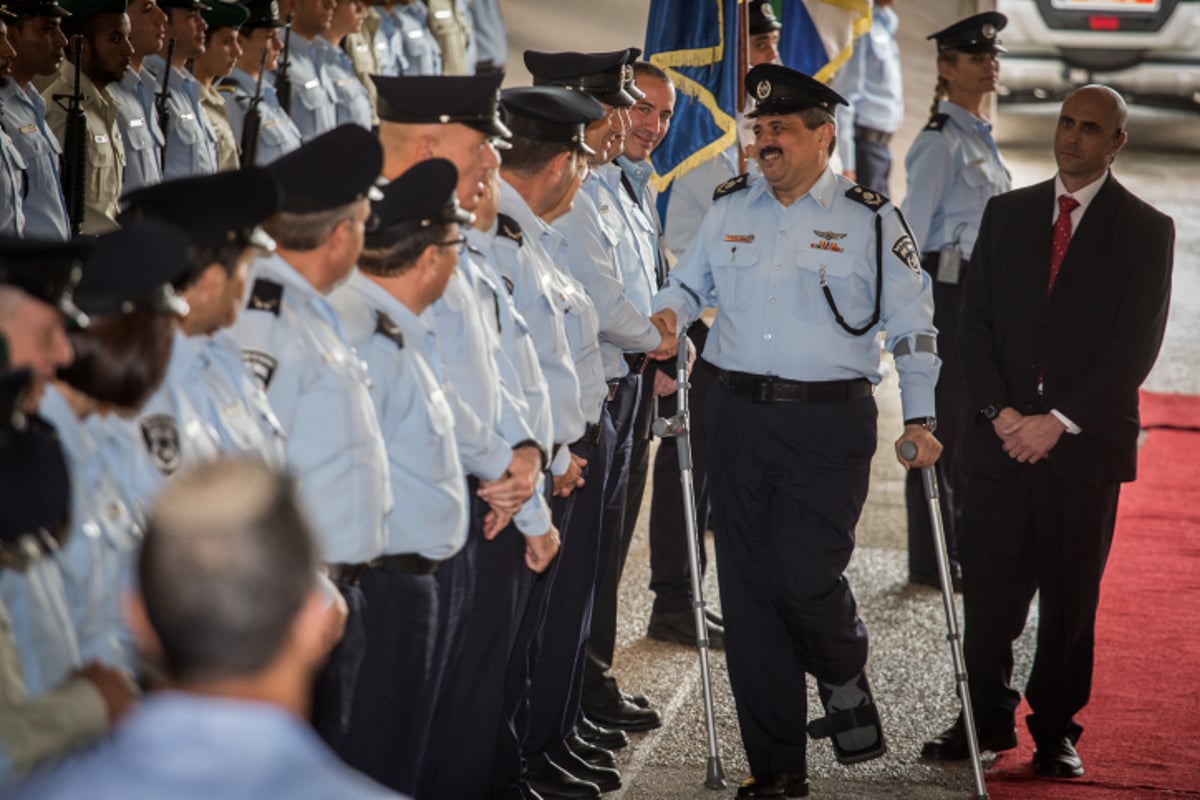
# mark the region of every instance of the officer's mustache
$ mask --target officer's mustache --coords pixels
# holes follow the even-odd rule
[[[759,152],[759,157],[762,158],[772,155],[777,155],[782,156],[782,149],[777,146],[768,146],[760,149]]]

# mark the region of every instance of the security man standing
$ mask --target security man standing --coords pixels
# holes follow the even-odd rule
[[[835,754],[842,763],[856,763],[881,756],[887,750],[865,673],[869,639],[844,572],[854,550],[854,529],[865,500],[876,437],[874,386],[881,379],[878,335],[884,330],[900,376],[905,429],[897,444],[912,441],[919,451],[907,468],[934,464],[941,450],[932,432],[933,391],[938,371],[930,283],[901,217],[887,199],[834,174],[828,162],[835,146],[834,109],[844,98],[808,76],[778,65],[759,65],[746,74],[745,85],[759,100],[753,119],[762,177],[741,176],[720,186],[694,246],[688,250],[654,304],[669,327],[694,320],[705,306],[719,309],[703,355],[719,376],[708,409],[711,487],[730,678],[752,776],[738,792],[739,798],[807,795],[805,672],[814,675],[827,716],[806,728],[815,737],[832,736]]]
[[[207,7],[198,0],[161,0],[168,17],[167,35],[176,41],[170,65],[165,64],[166,45],[160,53],[149,57],[143,63],[155,80],[156,94],[162,91],[165,81],[169,123],[166,130],[163,172],[164,179],[180,178],[200,174],[213,174],[219,169],[216,134],[200,104],[200,90],[197,79],[184,67],[188,61],[204,53],[206,49],[205,32],[208,28],[200,12]]]
[[[145,59],[162,49],[166,36],[167,16],[154,0],[144,0],[133,8],[127,9],[130,25],[129,40],[133,51],[129,65],[119,81],[110,85],[108,89],[119,105],[118,124],[125,147],[125,167],[122,179],[122,192],[129,192],[140,187],[161,182],[163,135],[154,106],[155,86],[153,76],[143,67]]]
[[[306,143],[338,125],[337,98],[336,91],[325,69],[324,41],[320,36],[332,25],[333,5],[332,0],[288,0],[282,5],[281,13],[292,13],[292,24],[288,55],[290,67],[291,92],[289,112]]]

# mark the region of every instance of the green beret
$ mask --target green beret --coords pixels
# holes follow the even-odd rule
[[[210,30],[214,30],[225,27],[230,27],[236,29],[240,28],[249,18],[249,11],[245,6],[238,3],[225,0],[210,0],[209,7],[201,12],[201,16]]]

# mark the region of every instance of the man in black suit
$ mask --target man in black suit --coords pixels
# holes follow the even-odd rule
[[[1101,579],[1112,538],[1120,484],[1135,479],[1138,431],[1138,390],[1158,355],[1167,319],[1174,245],[1174,222],[1120,186],[1108,169],[1125,141],[1126,106],[1120,95],[1104,86],[1086,86],[1069,95],[1062,107],[1053,144],[1059,173],[1053,180],[997,196],[987,206],[966,285],[960,335],[967,396],[964,437],[969,473],[961,547],[964,583],[965,656],[982,750],[1005,750],[1016,746],[1014,715],[1021,695],[1011,687],[1012,642],[1021,634],[1034,593],[1040,592],[1036,656],[1025,694],[1033,713],[1025,720],[1036,743],[1034,766],[1039,775],[1067,778],[1082,776],[1084,770],[1074,745],[1083,729],[1073,718],[1088,702],[1093,667],[1094,625]],[[961,719],[923,747],[922,757],[944,760],[968,757]]]

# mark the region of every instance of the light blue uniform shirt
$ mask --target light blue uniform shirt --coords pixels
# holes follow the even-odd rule
[[[227,332],[219,331],[208,337],[193,337],[193,342],[208,338],[204,351],[203,397],[197,398],[203,408],[202,414],[217,434],[219,447],[222,452],[256,456],[270,466],[282,468],[286,465],[285,447],[286,433],[274,412],[261,386],[247,368],[238,344]]]
[[[558,289],[553,278],[555,267],[539,241],[540,235],[550,227],[536,216],[516,189],[502,180],[500,210],[512,220],[499,219],[495,249],[499,272],[509,290],[517,312],[528,324],[541,368],[549,389],[555,444],[570,444],[583,436],[586,423],[580,403],[580,383],[575,370],[564,322],[568,303],[566,294]],[[565,474],[566,464],[560,461],[557,466],[564,471],[555,474]],[[513,222],[518,230],[508,230]]]
[[[420,315],[435,330],[439,357],[449,383],[454,387],[455,395],[450,398],[455,415],[455,428],[465,472],[484,480],[495,480],[503,476],[512,457],[512,448],[520,442],[537,439],[527,420],[529,412],[522,389],[505,384],[501,375],[514,373],[511,364],[500,367],[508,358],[501,346],[497,303],[493,299],[483,300],[485,293],[496,297],[482,282],[478,268],[464,251],[442,296]],[[543,535],[549,528],[549,514],[541,494],[535,493],[518,514],[521,530],[529,535]]]
[[[600,341],[599,317],[592,301],[582,285],[559,265],[566,264],[566,252],[570,245],[564,235],[539,219],[539,241],[555,266],[550,275],[557,299],[562,302],[564,311],[564,326],[580,387],[580,404],[586,423],[598,424],[607,396],[608,388],[605,380]]]
[[[602,228],[611,222],[621,235],[615,251],[620,265],[626,295],[638,310],[647,315],[651,313],[652,299],[658,288],[656,273],[657,257],[657,223],[650,213],[643,210],[622,184],[622,174],[633,176],[636,191],[640,182],[643,194],[652,168],[644,161],[640,168],[620,156],[617,162],[599,167],[597,173],[598,181],[590,184],[592,198],[600,208]],[[606,208],[615,210],[615,217]]]
[[[749,187],[718,199],[706,217],[697,240],[673,270],[669,284],[656,298],[655,309],[672,308],[684,324],[695,320],[705,306],[718,309],[703,357],[723,369],[804,381],[822,381],[866,378],[876,385],[881,380],[879,334],[886,329],[888,351],[905,339],[916,352],[896,358],[905,419],[935,415],[933,394],[941,359],[914,346],[916,334],[934,334],[931,281],[919,267],[914,249],[893,206],[881,206],[883,237],[883,292],[880,321],[867,335],[853,336],[838,325],[820,287],[825,278],[843,317],[855,327],[871,319],[875,302],[876,262],[875,212],[845,195],[855,185],[827,168],[808,192],[787,207],[778,202],[764,178],[750,177]]]
[[[198,83],[191,73],[172,67],[169,77],[168,90],[168,106],[169,120],[166,141],[166,157],[162,176],[166,180],[217,173],[218,167],[216,134],[200,104]],[[161,87],[165,62],[162,56],[153,55],[145,58],[144,67],[155,78],[155,87]]]
[[[394,16],[399,28],[399,41],[403,49],[402,76],[434,76],[442,74],[442,60],[440,48],[428,26],[428,9],[424,2],[413,2],[407,5],[398,5],[389,13]]]
[[[24,194],[23,211],[25,219],[23,235],[32,238],[65,240],[69,237],[70,229],[65,201],[62,190],[59,166],[62,151],[59,143],[47,125],[45,115],[45,102],[32,83],[23,90],[11,76],[0,89],[0,120],[24,162],[27,185]]]
[[[737,176],[738,158],[736,146],[731,146],[714,157],[693,168],[672,182],[667,202],[664,224],[664,245],[678,260],[696,239],[702,222],[713,201],[713,193],[718,186]]]
[[[53,770],[36,775],[14,793],[13,800],[74,800],[85,797],[94,800],[262,800],[267,797],[293,800],[382,800],[401,797],[348,767],[323,744],[307,723],[277,706],[263,702],[200,696],[171,691],[148,696],[117,729],[113,736],[94,749]]]
[[[388,77],[395,77],[403,74],[407,63],[403,54],[402,34],[398,17],[381,5],[368,6],[366,14],[379,16],[379,24],[375,31],[373,44],[379,66],[379,74]]]
[[[472,0],[469,5],[477,50],[477,61],[487,63],[500,69],[506,64],[508,55],[507,31],[498,0]]]
[[[3,127],[0,127],[0,235],[12,237],[20,236],[24,229],[25,219],[23,211],[23,190],[26,179],[26,170],[25,163],[12,140]]]
[[[974,116],[962,107],[948,101],[939,103],[939,112],[948,116],[944,123],[932,128],[928,126],[917,135],[906,157],[907,193],[901,207],[922,252],[936,252],[944,245],[958,242],[965,257],[969,257],[973,249],[986,203],[992,196],[1011,190],[1011,176],[999,153],[989,123]]]
[[[320,43],[324,58],[324,67],[327,78],[332,85],[336,102],[336,124],[355,123],[368,130],[372,130],[372,106],[370,96],[355,72],[350,58],[341,48],[320,37],[316,40]]]
[[[300,496],[318,537],[324,562],[353,564],[369,561],[383,553],[385,518],[393,506],[384,443],[371,399],[368,369],[348,343],[341,322],[327,298],[277,254],[254,262],[249,304],[228,333],[240,344],[245,362],[264,385],[272,408],[287,432],[286,463],[299,481]]]
[[[71,672],[81,666],[79,646],[60,567],[55,557],[44,557],[35,560],[23,571],[0,569],[0,602],[7,610],[27,695],[34,698],[58,686]],[[0,778],[5,773],[0,764]]]
[[[893,134],[902,124],[904,113],[903,91],[899,51],[895,36],[900,21],[892,8],[875,6],[869,33],[857,40],[850,58],[834,78],[833,88],[848,101],[848,106],[837,106],[838,152],[845,170],[855,170],[854,125]]]
[[[661,335],[648,318],[649,298],[643,297],[647,307],[641,309],[626,291],[625,274],[639,275],[643,269],[636,260],[636,252],[622,219],[617,199],[612,195],[603,179],[593,172],[588,177],[577,194],[571,211],[554,222],[554,226],[571,243],[565,252],[567,270],[582,284],[594,303],[600,322],[601,346],[606,381],[620,378],[628,373],[628,366],[623,357],[623,352],[638,353],[653,350],[661,343]]]
[[[107,87],[119,105],[118,125],[123,138],[126,160],[122,181],[122,192],[126,193],[145,186],[160,183],[162,179],[161,151],[163,138],[154,103],[154,91],[153,78],[144,68],[140,74],[129,67],[120,81]]]
[[[290,44],[290,67],[291,95],[290,114],[305,143],[337,126],[336,93],[326,71],[322,45],[325,41],[319,36],[310,42],[293,31]]]
[[[52,385],[46,391],[41,402],[40,413],[57,428],[70,472],[72,487],[71,528],[68,539],[55,557],[60,567],[83,664],[94,660],[133,671],[136,661],[136,648],[123,617],[121,606],[123,597],[133,586],[134,560],[141,543],[142,531],[125,502],[114,478],[100,454],[97,442],[60,393]]]
[[[261,120],[258,147],[255,161],[256,165],[266,165],[301,146],[303,137],[293,121],[281,107],[273,83],[274,76],[269,73],[263,76],[262,99],[259,105]],[[257,86],[257,80],[236,66],[230,75],[222,80],[219,87],[225,106],[229,123],[236,141],[241,145],[246,117]]]
[[[349,340],[367,363],[372,378],[371,395],[386,445],[391,485],[397,510],[387,519],[386,554],[415,553],[433,560],[444,560],[456,554],[466,541],[469,519],[465,477],[455,439],[454,415],[442,385],[434,332],[425,322],[375,282],[356,270],[349,280],[331,294],[330,301],[342,319]]]

